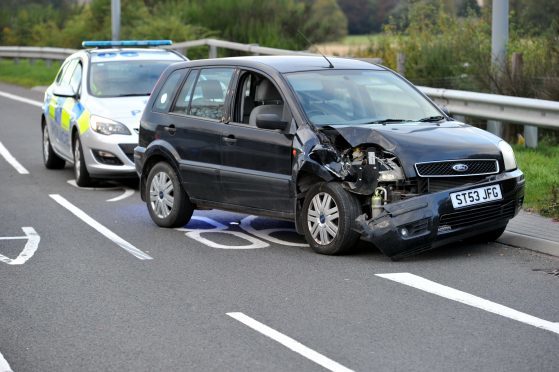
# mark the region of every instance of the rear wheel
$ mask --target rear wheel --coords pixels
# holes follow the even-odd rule
[[[49,135],[47,125],[43,125],[43,156],[44,164],[47,169],[59,169],[64,168],[65,164],[65,160],[59,157],[54,151],[51,144]]]
[[[76,184],[81,187],[86,187],[91,185],[91,179],[88,171],[86,167],[85,160],[83,155],[83,151],[80,139],[78,135],[76,135],[74,141],[74,172],[75,176]]]
[[[305,199],[303,206],[303,230],[307,241],[314,251],[321,254],[333,255],[345,253],[353,247],[359,238],[359,234],[351,229],[355,220],[360,213],[360,206],[358,200],[348,192],[338,183],[319,183],[309,190]]]
[[[165,162],[159,162],[149,172],[146,185],[148,193],[146,200],[147,207],[152,220],[158,225],[162,227],[179,227],[183,226],[189,222],[194,209],[187,194],[183,189],[176,173],[172,166]]]

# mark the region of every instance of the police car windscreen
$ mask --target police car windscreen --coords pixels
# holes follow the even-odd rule
[[[167,66],[175,61],[117,61],[113,62],[106,62],[92,63],[89,75],[89,91],[93,96],[100,97],[146,96],[150,94],[160,75]]]

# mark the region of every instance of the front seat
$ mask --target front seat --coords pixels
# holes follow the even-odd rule
[[[284,105],[281,96],[275,86],[267,79],[262,79],[256,87],[255,98],[255,102],[258,106],[251,111],[249,119],[249,125],[256,126],[256,116],[262,114],[275,114],[280,118],[282,118]]]

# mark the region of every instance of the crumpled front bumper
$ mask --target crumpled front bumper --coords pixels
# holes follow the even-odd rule
[[[385,205],[383,214],[374,219],[368,219],[363,215],[357,218],[355,228],[361,235],[362,239],[371,242],[385,254],[393,259],[397,259],[417,254],[431,249],[504,227],[519,211],[523,203],[525,182],[523,172],[516,170],[490,177],[485,182],[414,197],[406,200]],[[458,209],[454,209],[449,194],[451,193],[495,184],[501,185],[502,200]]]

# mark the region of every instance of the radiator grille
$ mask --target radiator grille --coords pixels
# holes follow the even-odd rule
[[[467,184],[471,184],[479,182],[485,180],[486,176],[475,176],[473,177],[460,177],[438,178],[439,177],[428,178],[428,190],[430,193],[434,193],[454,188],[463,186]]]
[[[418,163],[415,164],[417,174],[421,177],[454,177],[478,175],[487,175],[499,173],[499,168],[497,160],[493,159],[480,159],[478,160],[452,160],[436,162]]]

